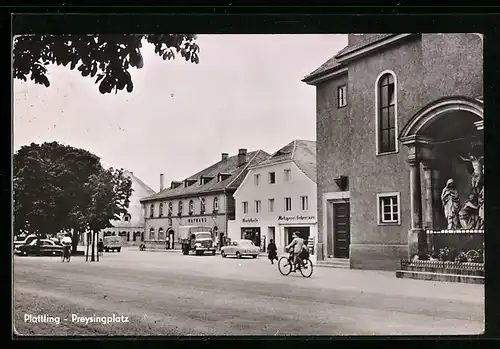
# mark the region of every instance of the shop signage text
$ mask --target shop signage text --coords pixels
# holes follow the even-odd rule
[[[247,218],[249,219],[243,218],[242,221],[244,223],[257,223],[258,221],[258,219],[254,218]]]
[[[278,216],[278,221],[283,221],[300,220],[314,220],[317,218],[314,216],[306,216],[298,215],[296,216]]]

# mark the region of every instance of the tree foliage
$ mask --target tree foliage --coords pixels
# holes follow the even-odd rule
[[[68,66],[71,70],[77,69],[83,77],[95,78],[95,83],[99,85],[99,91],[104,94],[126,89],[127,92],[132,92],[134,87],[129,69],[133,67],[140,69],[145,64],[141,51],[143,41],[153,45],[156,53],[165,60],[170,60],[179,55],[187,61],[198,64],[199,60],[199,46],[195,43],[196,35],[188,34],[169,34],[125,35],[25,35],[15,38],[13,50],[13,77],[27,82],[28,78],[38,84],[50,86],[46,65],[53,64]]]
[[[124,175],[123,170],[105,169],[101,166],[99,157],[85,150],[63,145],[56,142],[39,144],[34,143],[20,148],[13,157],[14,225],[15,233],[24,230],[41,234],[52,233],[72,229],[78,233],[88,230],[98,231],[104,228],[112,226],[111,221],[119,218],[122,214],[126,213],[132,191],[130,179]],[[78,239],[74,237],[75,248]]]

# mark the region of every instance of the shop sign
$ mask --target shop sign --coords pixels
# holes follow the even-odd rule
[[[254,218],[243,218],[242,221],[244,223],[257,223],[258,221],[258,219]]]
[[[314,216],[307,216],[297,215],[295,216],[278,216],[278,221],[293,221],[310,220],[316,220],[316,217]]]

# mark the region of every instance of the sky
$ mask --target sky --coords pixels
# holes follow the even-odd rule
[[[181,59],[166,62],[154,54],[154,47],[145,43],[141,51],[144,58],[143,69],[130,68],[135,90],[131,93],[123,92],[101,95],[94,80],[66,67],[51,65],[47,67],[50,87],[15,80],[13,117],[14,127],[14,152],[24,145],[55,141],[90,151],[100,157],[107,165],[131,171],[154,190],[159,191],[161,172],[167,188],[172,180],[182,180],[220,160],[222,152],[237,155],[239,147],[252,151],[260,149],[271,154],[295,139],[316,140],[316,95],[314,87],[307,85],[300,80],[333,56],[347,44],[347,34],[294,35],[199,35],[197,43],[200,47],[200,64],[188,63]]]

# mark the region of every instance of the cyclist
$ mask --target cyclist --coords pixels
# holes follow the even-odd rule
[[[294,232],[292,235],[293,239],[291,243],[285,247],[288,250],[293,247],[294,248],[293,253],[294,266],[295,266],[294,270],[296,270],[299,265],[300,262],[299,255],[302,251],[305,245],[304,239],[301,238],[298,234],[298,232]]]
[[[71,234],[67,232],[61,241],[61,243],[63,247],[63,255],[66,256],[64,257],[69,256],[72,243]]]

